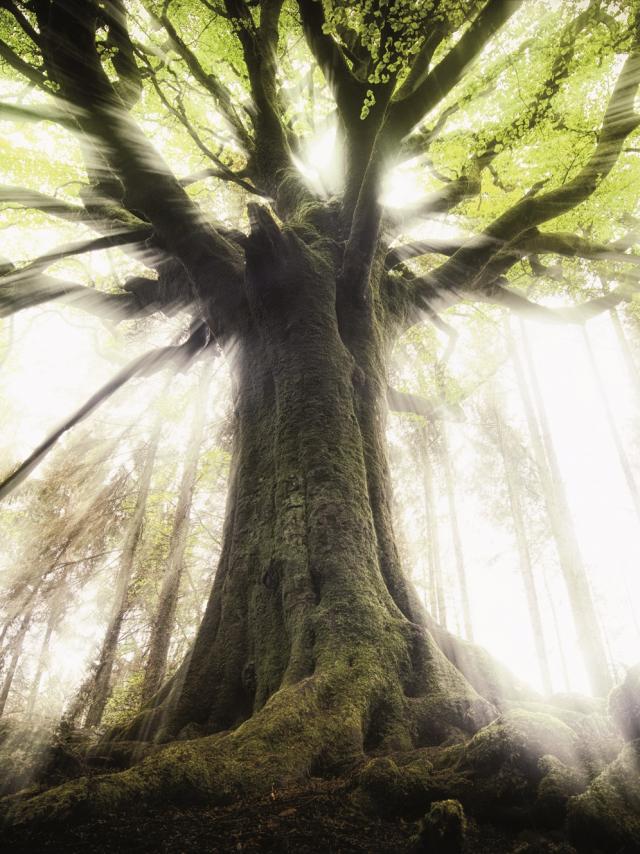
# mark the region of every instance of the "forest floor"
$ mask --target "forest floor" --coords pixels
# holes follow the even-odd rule
[[[438,854],[432,847],[422,847],[417,840],[419,823],[398,819],[376,817],[362,810],[351,796],[353,785],[344,780],[324,781],[318,780],[305,787],[272,792],[270,796],[235,803],[226,807],[210,808],[199,806],[138,811],[126,814],[106,815],[87,823],[63,827],[13,830],[0,837],[0,849],[13,854],[33,854],[43,852],[84,852],[88,854],[113,852],[171,852],[175,854],[218,852],[279,852],[283,854],[341,854],[345,852],[370,852],[374,854],[390,854],[421,851]],[[561,839],[526,831],[509,834],[487,825],[470,825],[464,850],[470,854],[576,854],[576,850]]]

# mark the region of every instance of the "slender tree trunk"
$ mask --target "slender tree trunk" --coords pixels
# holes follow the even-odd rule
[[[609,400],[587,329],[583,325],[582,330],[583,340],[594,380],[604,411],[605,415],[627,486],[632,499],[636,515],[640,523],[640,493],[628,458],[618,428]]]
[[[20,659],[22,654],[23,644],[30,625],[33,609],[29,608],[25,613],[21,621],[15,636],[10,643],[10,657],[4,680],[0,694],[0,717],[3,715],[6,704]]]
[[[495,425],[498,444],[504,467],[511,512],[519,557],[520,571],[526,594],[530,621],[540,673],[545,692],[551,694],[552,688],[541,611],[532,567],[521,496],[521,485],[516,462],[505,426],[493,393],[490,404]]]
[[[51,602],[44,635],[39,653],[35,672],[27,701],[25,713],[27,717],[32,717],[39,691],[41,680],[46,666],[49,654],[49,646],[51,638],[60,617],[59,605],[65,588],[61,587],[55,593]]]
[[[423,483],[426,523],[428,584],[430,607],[432,615],[445,628],[447,624],[446,603],[442,581],[441,559],[437,510],[434,482],[434,475],[430,449],[430,433],[429,426],[424,426],[422,433],[423,455]]]
[[[617,310],[614,308],[609,311],[610,318],[626,367],[630,383],[634,391],[638,402],[640,403],[640,373],[625,332],[624,327]]]
[[[191,508],[205,426],[207,389],[211,378],[204,372],[196,396],[194,417],[189,437],[171,536],[169,554],[151,630],[148,655],[142,691],[142,703],[146,703],[159,688],[164,678],[169,647],[172,635],[188,537]]]
[[[541,571],[544,584],[549,609],[551,615],[561,668],[563,679],[563,684],[566,691],[569,691],[571,685],[562,636],[560,629],[560,623],[554,599],[551,592],[546,572],[543,567]]]
[[[99,654],[97,666],[92,678],[88,694],[88,708],[85,720],[86,726],[96,726],[100,723],[110,692],[112,672],[122,625],[129,603],[129,586],[134,566],[136,552],[141,538],[148,497],[162,425],[161,415],[157,415],[145,453],[134,510],[128,525],[119,568],[115,582],[115,592],[111,614]]]
[[[505,328],[534,454],[560,564],[568,593],[569,601],[581,651],[592,690],[599,695],[606,695],[612,683],[604,644],[576,535],[550,431],[525,328],[521,323],[521,335],[535,403],[535,408],[530,394],[523,367],[507,319]]]
[[[464,632],[467,640],[473,640],[473,630],[464,555],[460,530],[457,508],[455,476],[450,451],[446,424],[442,422],[439,426],[439,454],[443,469],[450,522],[453,547],[461,601]],[[445,400],[442,365],[438,364],[436,368],[436,383],[438,387],[441,399]]]

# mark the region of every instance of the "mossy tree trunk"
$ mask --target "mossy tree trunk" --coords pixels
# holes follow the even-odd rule
[[[294,229],[281,230],[265,220],[254,231],[253,248],[249,247],[246,282],[252,322],[228,346],[234,382],[234,446],[222,553],[210,599],[192,651],[168,689],[161,692],[127,734],[169,740],[194,724],[204,733],[234,728],[263,708],[277,692],[296,685],[349,680],[350,735],[358,745],[422,743],[438,739],[453,729],[472,730],[492,712],[439,650],[424,626],[421,609],[398,561],[391,519],[389,477],[385,452],[385,360],[394,326],[377,288],[369,300],[341,300],[335,244],[316,234],[309,237]]]

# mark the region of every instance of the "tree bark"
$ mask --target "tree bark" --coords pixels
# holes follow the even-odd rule
[[[503,462],[511,511],[519,558],[520,571],[525,590],[531,627],[534,641],[540,674],[545,692],[550,695],[552,688],[542,618],[532,565],[521,498],[521,486],[516,463],[503,420],[494,395],[492,396],[490,404],[494,421],[500,454]]]
[[[605,695],[611,687],[612,682],[604,644],[576,535],[550,431],[525,328],[521,323],[521,335],[535,402],[535,409],[509,323],[505,320],[505,331],[520,393],[554,540],[567,591],[573,619],[590,685],[596,695]],[[540,418],[541,428],[537,425]]]
[[[451,727],[467,730],[494,713],[442,653],[427,630],[420,605],[399,564],[391,521],[391,496],[384,437],[387,379],[384,367],[388,344],[377,300],[342,300],[333,260],[321,241],[312,248],[288,233],[269,236],[277,243],[277,259],[248,253],[247,282],[253,325],[236,341],[231,356],[235,421],[233,454],[221,558],[208,605],[191,653],[172,680],[157,694],[137,721],[116,736],[170,739],[194,725],[204,732],[228,730],[251,718],[257,723],[274,703],[287,703],[292,715],[304,696],[312,724],[312,708],[327,702],[327,690],[334,696],[329,717],[345,738],[345,716],[353,722],[343,756],[372,745],[438,741]]]

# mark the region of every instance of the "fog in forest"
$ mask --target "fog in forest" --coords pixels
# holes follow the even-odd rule
[[[637,832],[640,662],[640,203],[640,7],[610,0],[512,2],[287,0],[125,0],[8,2],[0,6],[0,780],[2,831],[35,839],[48,822],[78,821],[119,850],[120,820],[138,799],[153,834],[188,804],[236,810],[251,851],[267,839],[250,809],[298,824],[306,833],[303,799],[347,817],[330,842],[389,831],[390,850],[492,854],[495,839],[511,854],[587,850],[633,854]]]

